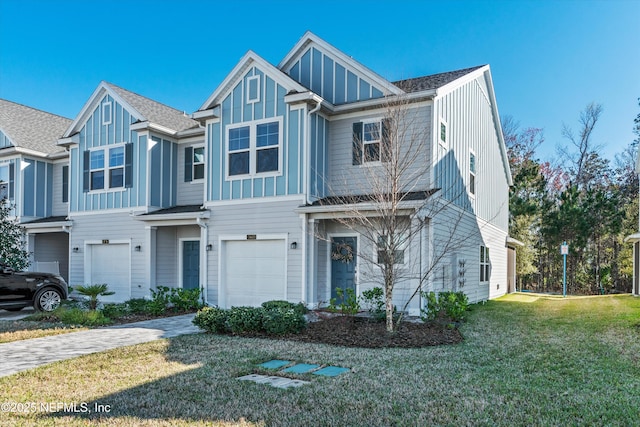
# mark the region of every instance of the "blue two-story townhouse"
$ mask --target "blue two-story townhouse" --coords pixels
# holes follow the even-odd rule
[[[68,191],[68,154],[64,148],[56,145],[57,139],[71,123],[69,119],[6,100],[0,100],[0,180],[2,188],[0,197],[6,198],[14,208],[14,214],[25,229],[27,241],[27,249],[30,254],[30,269],[58,273],[68,279],[69,241],[68,233],[70,224],[67,219]]]
[[[420,135],[419,143],[413,145],[416,160],[412,182],[400,185],[412,192],[399,212],[410,221],[424,221],[422,232],[407,239],[396,260],[406,271],[393,296],[398,306],[417,312],[422,301],[413,297],[418,286],[425,290],[463,290],[473,302],[504,295],[513,281],[512,265],[508,261],[508,187],[512,182],[488,65],[397,82],[388,81],[311,33],[306,33],[276,68],[250,50],[193,116],[205,126],[205,182],[204,205],[211,213],[206,220],[206,268],[204,286],[208,303],[221,306],[256,305],[270,299],[285,299],[315,305],[327,303],[338,287],[352,287],[357,294],[376,284],[376,239],[363,239],[368,230],[347,227],[341,218],[371,210],[371,224],[376,224],[376,212],[371,206],[373,188],[367,178],[384,169],[390,106],[402,104],[412,119],[408,135]],[[352,256],[339,256],[345,247]],[[384,242],[385,236],[381,230],[377,242]]]
[[[101,82],[73,122],[67,128],[57,144],[69,151],[70,162],[69,179],[70,262],[69,283],[73,285],[106,283],[115,294],[104,301],[124,301],[132,298],[147,297],[156,286],[198,288],[204,281],[200,274],[207,226],[202,221],[210,216],[208,211],[202,210],[204,190],[204,129],[182,112],[109,83]]]

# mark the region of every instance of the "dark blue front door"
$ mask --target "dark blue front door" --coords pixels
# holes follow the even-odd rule
[[[335,237],[332,239],[331,250],[331,298],[336,298],[336,288],[356,290],[356,279],[357,243],[357,237]]]
[[[183,241],[183,269],[182,276],[183,280],[182,283],[183,289],[199,289],[200,251],[199,249],[200,245],[200,241]]]

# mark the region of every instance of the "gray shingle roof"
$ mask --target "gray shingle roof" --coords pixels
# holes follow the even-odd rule
[[[65,151],[62,147],[57,146],[57,139],[61,137],[72,122],[72,120],[29,107],[6,100],[0,98],[0,128],[13,142],[18,147],[33,150],[45,154],[50,154]]]
[[[393,84],[406,92],[416,92],[435,89],[439,88],[459,78],[484,66],[484,65],[474,67],[436,74],[393,82]]]
[[[178,131],[199,127],[199,123],[185,115],[183,112],[120,87],[104,81],[105,84],[140,113],[150,122]]]

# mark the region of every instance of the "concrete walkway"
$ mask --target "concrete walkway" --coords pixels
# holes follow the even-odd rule
[[[102,328],[0,344],[0,377],[6,376],[54,362],[69,359],[88,354],[100,352],[116,348],[143,343],[160,339],[201,332],[192,322],[195,314],[189,314],[178,316],[151,320]]]

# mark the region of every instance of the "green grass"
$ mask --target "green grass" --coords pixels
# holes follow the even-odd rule
[[[241,338],[203,334],[158,341],[75,359],[0,379],[0,402],[86,402],[90,409],[95,404],[110,405],[110,413],[86,414],[32,412],[27,414],[0,413],[0,425],[62,425],[69,426],[100,425],[118,426],[139,425],[228,425],[406,426],[449,425],[454,426],[637,425],[640,417],[640,298],[621,296],[561,299],[527,295],[514,295],[474,307],[461,331],[467,340],[460,345],[413,349],[353,349],[283,341]],[[297,389],[282,390],[234,379],[242,375],[257,371],[256,364],[275,358],[348,367],[353,371],[335,378],[320,378],[309,375],[297,376],[312,383]]]

